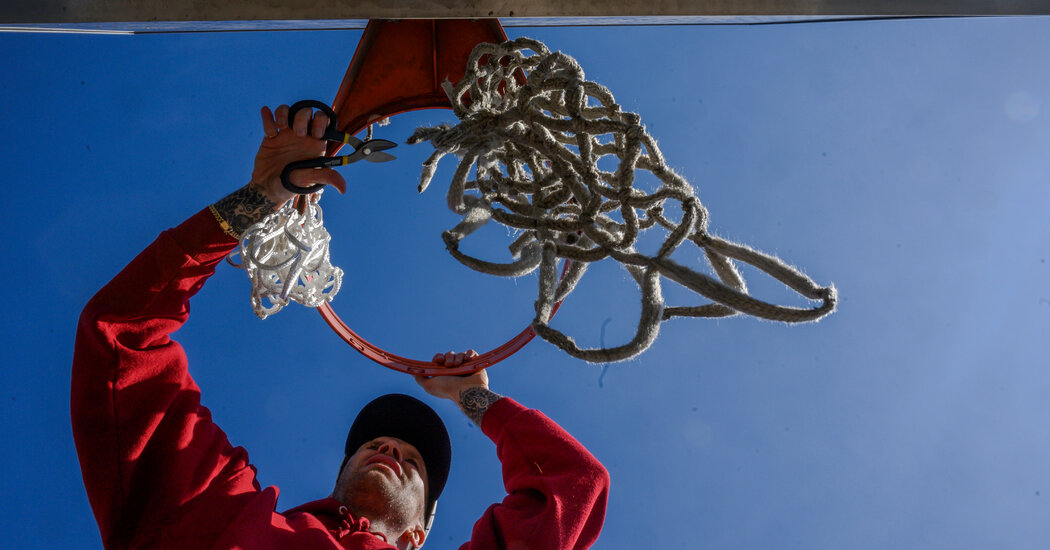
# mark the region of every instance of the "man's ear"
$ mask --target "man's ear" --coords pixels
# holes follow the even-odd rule
[[[409,545],[413,548],[419,549],[424,543],[427,535],[421,526],[417,524],[405,531],[400,538],[398,542],[403,542],[405,546],[398,545],[403,548]]]

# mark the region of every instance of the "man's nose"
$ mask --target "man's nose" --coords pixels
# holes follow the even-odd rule
[[[400,447],[397,442],[392,440],[383,443],[379,448],[379,452],[390,455],[391,456],[400,463],[402,460],[402,453]]]

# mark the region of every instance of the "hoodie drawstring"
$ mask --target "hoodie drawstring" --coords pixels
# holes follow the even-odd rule
[[[381,538],[384,542],[388,542],[384,534],[370,531],[370,522],[367,517],[355,518],[351,516],[347,507],[344,505],[339,507],[340,521],[338,532],[336,538],[341,539],[348,534],[359,531],[363,532],[367,532]]]

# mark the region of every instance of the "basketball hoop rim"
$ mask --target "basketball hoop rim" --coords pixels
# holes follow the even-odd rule
[[[514,354],[531,341],[537,335],[531,324],[515,336],[501,345],[455,367],[446,367],[430,361],[417,360],[404,357],[388,351],[370,342],[352,329],[339,316],[331,306],[330,302],[326,302],[317,308],[318,312],[333,331],[352,347],[367,358],[383,366],[396,371],[414,375],[431,376],[464,376],[492,366]],[[561,300],[552,307],[550,318],[554,317],[562,304]],[[571,260],[566,260],[560,276],[564,277],[571,264]]]

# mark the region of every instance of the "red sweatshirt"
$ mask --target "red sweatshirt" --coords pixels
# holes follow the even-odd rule
[[[281,513],[276,512],[277,487],[261,488],[243,447],[233,447],[200,401],[200,390],[190,376],[185,351],[169,337],[189,316],[189,301],[236,243],[223,232],[207,208],[174,229],[166,231],[91,299],[80,317],[73,362],[71,403],[73,432],[87,492],[106,548],[368,549],[393,548],[378,534],[368,532],[368,518],[352,518],[336,499],[324,499]],[[488,408],[480,428],[496,443],[508,497],[489,508],[475,525],[470,539],[461,549],[551,550],[589,547],[597,539],[604,517],[609,481],[605,468],[565,431],[543,415],[504,397]]]

